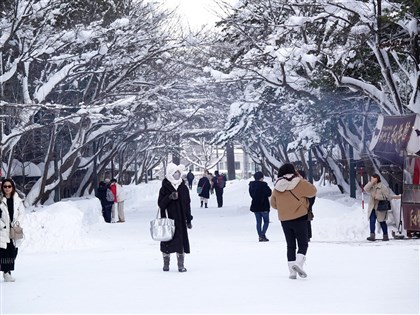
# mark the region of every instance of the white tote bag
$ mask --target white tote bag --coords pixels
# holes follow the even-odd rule
[[[156,241],[168,241],[172,239],[175,231],[175,227],[174,220],[169,218],[168,219],[168,215],[167,210],[165,210],[166,214],[166,218],[161,218],[160,215],[160,209],[158,209],[156,217],[157,218],[151,221],[150,222],[150,231],[152,239]]]

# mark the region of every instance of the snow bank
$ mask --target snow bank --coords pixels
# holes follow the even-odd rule
[[[52,251],[74,249],[93,245],[93,241],[88,236],[91,225],[101,224],[105,224],[102,215],[101,204],[97,198],[94,197],[86,199],[68,199],[43,207],[34,207],[29,209],[23,224],[25,238],[22,244],[21,249],[25,251],[32,252]]]

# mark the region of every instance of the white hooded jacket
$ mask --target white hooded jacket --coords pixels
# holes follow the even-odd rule
[[[10,241],[10,225],[15,226],[18,221],[21,226],[24,219],[24,206],[22,201],[16,192],[13,197],[14,207],[14,211],[13,220],[10,224],[10,217],[7,205],[7,201],[6,197],[2,197],[0,201],[0,207],[2,214],[0,220],[0,248],[6,249],[7,245]],[[19,247],[18,246],[20,242],[14,242],[15,247]]]

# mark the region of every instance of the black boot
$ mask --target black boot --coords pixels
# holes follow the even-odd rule
[[[181,254],[177,253],[178,270],[180,272],[186,272],[187,270],[184,266],[184,260],[185,254],[183,253]]]
[[[259,235],[259,242],[265,242],[269,241],[266,237],[265,235],[261,235],[260,237]]]
[[[208,204],[206,202],[205,204],[205,208],[208,208]]]
[[[170,254],[167,254],[163,253],[163,260],[164,262],[163,271],[169,271],[170,259]]]
[[[203,207],[203,201],[201,201],[201,206],[199,207]]]
[[[373,233],[372,232],[368,238],[367,236],[367,240],[370,241],[375,241],[376,239],[375,238],[375,234]]]

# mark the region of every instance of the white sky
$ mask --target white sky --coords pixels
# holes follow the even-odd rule
[[[213,25],[219,18],[214,14],[212,10],[218,9],[213,0],[162,0],[162,3],[166,6],[170,8],[174,8],[178,6],[179,13],[185,20],[185,24],[193,28],[198,28],[205,24]],[[232,3],[237,0],[229,0],[228,2]]]

